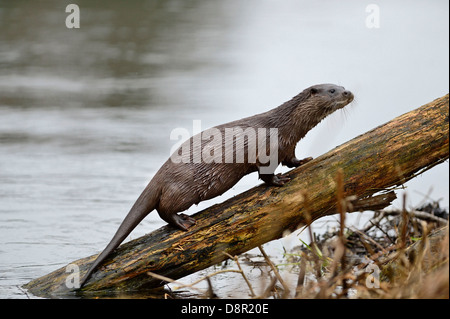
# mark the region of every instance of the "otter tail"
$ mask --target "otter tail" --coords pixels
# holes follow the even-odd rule
[[[151,181],[139,197],[123,221],[112,239],[108,245],[93,263],[81,282],[80,289],[85,284],[93,273],[102,263],[125,239],[132,231],[150,212],[156,208],[160,195],[160,189],[159,185],[155,185]]]

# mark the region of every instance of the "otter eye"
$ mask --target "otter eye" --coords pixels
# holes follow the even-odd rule
[[[332,89],[328,91],[333,94],[334,92],[335,94],[335,89]]]

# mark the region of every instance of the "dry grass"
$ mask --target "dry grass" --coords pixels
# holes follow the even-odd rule
[[[404,203],[402,210],[376,211],[368,225],[359,229],[345,225],[346,212],[350,201],[343,198],[343,189],[342,174],[338,174],[336,180],[338,188],[337,197],[340,226],[336,231],[318,236],[314,235],[311,226],[306,227],[310,237],[310,243],[303,246],[299,252],[285,254],[286,264],[291,265],[291,274],[298,276],[295,283],[282,276],[263,248],[259,246],[265,264],[269,270],[263,279],[266,287],[258,294],[240,264],[237,256],[229,256],[236,264],[238,269],[220,270],[188,285],[173,281],[169,278],[159,278],[177,284],[179,288],[193,289],[199,293],[198,297],[216,298],[215,290],[220,292],[220,287],[213,287],[210,279],[217,274],[225,272],[239,273],[248,287],[248,296],[252,298],[320,298],[326,299],[365,298],[383,299],[388,298],[419,298],[436,299],[449,298],[449,245],[448,212],[443,211],[436,202],[408,211]],[[205,293],[193,286],[204,280],[208,283],[208,288]],[[436,217],[435,213],[444,214]]]
[[[340,240],[332,240],[336,237],[324,239],[318,245],[320,249],[320,263],[310,255],[315,253],[311,250],[304,252],[302,256],[305,261],[301,264],[299,274],[299,282],[296,297],[301,298],[449,298],[448,227],[434,229],[429,235],[430,229],[435,226],[420,222],[423,231],[421,238],[405,236],[410,241],[416,241],[410,245],[403,245],[400,233],[396,236],[391,235],[383,241],[376,241],[369,235],[358,230],[352,230],[348,229],[345,233],[347,243],[344,247]],[[323,275],[319,278],[305,283],[303,278],[308,271],[308,266],[310,272],[320,270]],[[395,218],[384,222],[390,224],[395,223]],[[343,256],[346,256],[345,264],[341,263]],[[380,243],[388,244],[383,247]]]
[[[291,277],[284,279],[262,247],[259,248],[269,272],[263,279],[266,288],[257,293],[241,266],[237,257],[229,256],[237,265],[238,269],[219,270],[188,285],[177,282],[178,288],[193,289],[198,293],[197,297],[213,298],[218,296],[213,292],[220,292],[220,287],[213,287],[210,279],[217,274],[225,272],[239,273],[248,287],[248,295],[240,297],[261,298],[308,298],[339,299],[374,298],[378,299],[393,298],[419,298],[436,299],[449,298],[449,235],[448,226],[420,214],[413,214],[404,209],[399,211],[377,211],[369,225],[360,229],[347,228],[341,213],[341,227],[334,232],[315,237],[309,228],[311,239],[310,245],[305,244],[299,252],[285,254],[286,263],[292,266],[291,273],[297,274],[297,280],[294,284]],[[204,280],[208,283],[207,293],[193,286]],[[170,278],[160,278],[170,282]]]
[[[311,245],[301,252],[299,265],[300,269],[295,298],[449,298],[449,241],[448,220],[424,212],[415,210],[410,212],[405,207],[400,211],[377,211],[369,225],[362,229],[347,228],[343,211],[345,207],[344,201],[338,197],[339,202],[344,203],[340,212],[341,217],[340,229],[317,240],[311,237]],[[305,284],[305,276],[308,272],[320,274]]]

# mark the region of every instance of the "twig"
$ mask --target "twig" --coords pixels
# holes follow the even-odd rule
[[[407,232],[408,228],[407,228],[409,220],[408,215],[408,213],[406,209],[406,193],[404,193],[403,196],[402,215],[402,221],[400,231],[400,243],[401,249],[405,248],[406,246]]]
[[[433,215],[429,213],[415,210],[413,210],[408,212],[411,216],[427,221],[435,222],[439,224],[439,226],[445,226],[449,221],[446,219]],[[395,210],[387,210],[382,212],[386,215],[401,215],[403,211]]]
[[[207,295],[209,299],[217,298],[217,296],[214,292],[211,281],[209,277],[206,278],[206,279],[208,286]]]
[[[220,270],[215,272],[211,274],[209,274],[197,280],[190,284],[184,284],[170,278],[150,272],[147,272],[147,274],[153,277],[170,283],[171,283],[179,285],[173,289],[177,290],[181,288],[191,288],[198,291],[203,292],[201,289],[194,287],[197,284],[204,280],[207,280],[212,277],[219,274],[229,272],[241,273],[241,271],[240,270],[230,269],[226,269],[224,270]]]
[[[199,279],[188,285],[184,285],[184,287],[190,287],[195,285],[202,281],[212,277],[219,274],[223,273],[232,272],[237,273],[241,273],[241,271],[240,270],[232,269],[223,269],[225,270],[220,270],[215,272],[211,274],[209,274],[204,277]]]
[[[396,244],[395,238],[394,240],[390,235],[389,235],[387,231],[382,228],[379,224],[379,223],[373,225],[380,230],[389,240],[392,244]]]
[[[385,253],[387,253],[387,251],[382,246],[369,236],[365,233],[353,227],[351,227],[352,231],[353,231],[359,235],[362,240],[362,237],[366,238],[369,241]]]
[[[239,269],[241,274],[246,282],[248,286],[252,297],[256,296],[255,295],[254,291],[250,282],[247,278],[244,272],[241,267],[237,256],[234,256],[234,257],[229,254],[225,252],[223,253],[229,257],[229,258],[234,260],[236,263]]]
[[[310,216],[308,195],[306,191],[302,191],[302,193],[304,201],[304,214],[308,232],[310,239],[310,245],[313,255],[314,263],[316,267],[316,274],[317,278],[321,278],[322,275],[321,270],[321,265],[319,261],[320,260],[319,253],[319,248],[315,240],[313,233],[311,223],[312,225],[311,214]]]
[[[198,288],[194,287],[191,286],[193,284],[189,285],[186,285],[170,278],[151,272],[147,272],[148,275],[160,280],[170,283],[176,284],[180,286],[177,287],[173,289],[176,290],[181,288],[190,286],[192,287],[188,287],[191,288],[200,292],[202,292],[202,290]]]
[[[271,291],[274,289],[277,279],[276,277],[272,277],[271,281],[267,288],[266,288],[261,296],[255,297],[257,299],[265,299],[269,296]]]
[[[296,293],[295,297],[297,298],[300,297],[301,293],[303,289],[305,279],[306,271],[306,256],[301,256],[300,263],[300,269],[297,284]]]
[[[340,217],[340,228],[339,237],[341,245],[342,250],[341,261],[341,268],[343,272],[346,267],[347,262],[346,261],[346,240],[344,232],[345,228],[345,214],[347,209],[347,205],[344,196],[344,178],[343,169],[339,168],[337,172],[336,183],[337,181],[337,197],[338,209]],[[343,291],[343,295],[347,295],[347,291],[348,289],[347,284],[345,278],[342,282]]]
[[[258,246],[258,247],[264,257],[266,261],[273,271],[276,277],[283,287],[285,291],[285,294],[288,295],[290,291],[289,287],[287,285],[284,281],[274,265],[269,258],[265,252],[261,245]]]
[[[219,274],[229,272],[239,273],[242,275],[248,286],[250,291],[251,297],[255,297],[256,296],[250,282],[246,276],[238,260],[238,256],[232,256],[224,251],[223,253],[235,261],[239,269],[239,270],[234,269],[230,269],[220,270],[213,273],[207,275],[195,281],[190,284],[185,284],[164,276],[151,272],[147,272],[147,274],[155,278],[171,283],[179,285],[173,289],[176,290],[183,288],[191,288],[200,292],[204,292],[200,289],[195,287],[194,286],[204,280],[208,281],[208,295],[215,297],[212,287],[210,279],[212,277]]]

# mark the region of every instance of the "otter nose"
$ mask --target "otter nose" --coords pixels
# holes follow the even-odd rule
[[[344,98],[348,100],[347,101],[351,102],[352,100],[353,102],[354,97],[352,92],[347,90],[346,90],[342,93]]]
[[[343,96],[348,99],[351,100],[353,100],[354,97],[352,92],[347,90],[346,90],[343,92]]]

